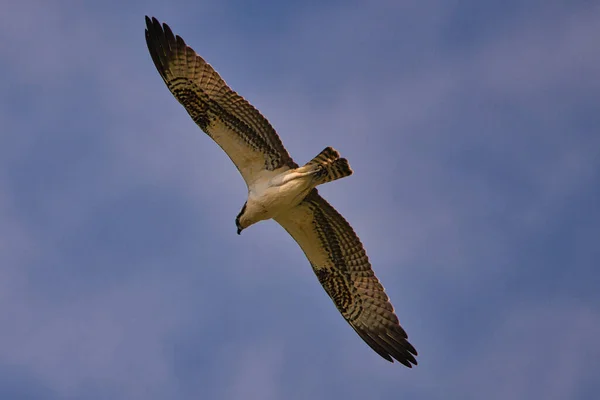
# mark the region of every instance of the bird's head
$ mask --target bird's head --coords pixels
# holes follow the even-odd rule
[[[240,235],[243,229],[244,229],[248,226],[244,226],[243,221],[243,215],[246,209],[247,203],[244,203],[244,204],[241,210],[237,216],[235,220],[236,225],[237,229],[237,234]]]

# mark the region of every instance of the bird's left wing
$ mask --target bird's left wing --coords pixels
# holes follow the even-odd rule
[[[408,367],[418,363],[415,358],[417,351],[407,340],[407,334],[401,326],[387,295],[373,271],[362,244],[350,225],[336,210],[313,189],[303,202],[284,214],[274,218],[298,243],[307,257],[318,279],[342,315],[364,341],[381,356],[390,362],[394,359]]]
[[[273,171],[282,167],[293,168],[297,167],[284,147],[278,135],[265,117],[247,101],[231,89],[213,68],[178,36],[174,35],[168,25],[161,25],[157,19],[146,17],[146,27],[145,35],[148,48],[155,66],[171,92],[184,107],[195,122],[204,131],[225,151],[241,173],[248,186],[265,170]]]

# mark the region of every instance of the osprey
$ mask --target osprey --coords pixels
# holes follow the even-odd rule
[[[154,64],[170,91],[184,107],[196,124],[224,150],[239,170],[248,187],[248,197],[235,221],[238,233],[261,220],[274,219],[294,238],[306,255],[319,281],[342,315],[363,340],[382,357],[391,362],[395,360],[410,368],[416,361],[417,350],[407,341],[407,334],[401,326],[386,293],[373,271],[362,244],[350,225],[328,202],[319,195],[315,186],[351,175],[352,171],[347,160],[331,147],[325,149],[313,159],[301,167],[292,160],[274,129],[258,110],[230,88],[214,69],[165,24],[161,25],[157,19],[146,17],[146,42]]]

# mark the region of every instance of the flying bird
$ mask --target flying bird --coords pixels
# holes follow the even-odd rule
[[[231,89],[213,68],[178,36],[174,35],[169,26],[146,16],[146,42],[153,62],[170,91],[183,106],[196,124],[224,150],[240,172],[248,188],[248,197],[235,220],[237,233],[262,220],[273,219],[283,227],[301,247],[321,284],[347,322],[368,345],[383,358],[391,362],[397,361],[410,368],[416,364],[417,351],[407,340],[407,334],[401,326],[387,295],[373,271],[361,241],[347,221],[318,193],[316,186],[349,176],[353,173],[347,160],[331,147],[326,148],[302,167],[296,164],[285,149],[277,133],[264,116],[247,101]]]

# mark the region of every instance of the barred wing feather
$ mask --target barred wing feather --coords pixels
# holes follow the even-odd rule
[[[307,257],[319,281],[342,315],[364,341],[381,356],[392,363],[394,359],[408,367],[418,363],[415,358],[417,352],[407,339],[407,334],[401,326],[387,295],[373,271],[363,246],[355,232],[344,218],[325,200],[321,197],[315,188],[303,202],[288,212],[274,219],[297,241]]]

